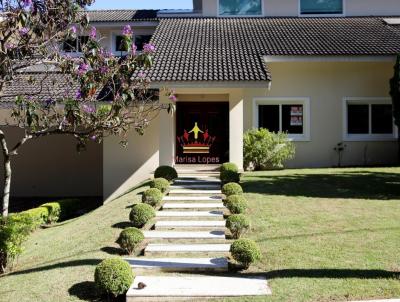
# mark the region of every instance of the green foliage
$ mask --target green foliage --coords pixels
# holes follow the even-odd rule
[[[160,204],[161,200],[162,202],[163,195],[161,191],[159,189],[155,188],[150,188],[143,193],[142,198],[142,202],[152,206],[155,207]]]
[[[47,208],[48,212],[48,215],[46,223],[54,223],[58,221],[60,217],[61,213],[61,208],[60,203],[54,202],[50,202],[52,203],[47,203],[40,206],[40,208]]]
[[[242,195],[230,195],[224,202],[225,206],[227,207],[232,214],[241,214],[245,212],[247,208],[247,202],[244,196]]]
[[[168,181],[172,181],[179,177],[178,176],[176,169],[172,167],[168,166],[161,166],[157,168],[154,174],[154,178],[164,178],[168,180]]]
[[[102,261],[101,263],[96,266],[94,277],[96,286],[101,292],[116,297],[120,295],[125,294],[133,282],[134,276],[132,269],[129,264],[125,261],[119,258],[111,258]]]
[[[238,183],[240,180],[240,176],[238,168],[236,164],[232,163],[225,163],[221,165],[220,172],[220,178],[223,183],[227,183],[234,182]]]
[[[240,263],[247,269],[251,264],[256,262],[260,260],[262,256],[260,249],[257,244],[253,241],[248,239],[238,239],[231,245],[230,250],[232,256],[236,261]]]
[[[143,203],[139,204],[135,204],[132,209],[130,213],[129,218],[132,223],[134,227],[142,228],[147,222],[155,217],[155,212],[154,208],[147,204]]]
[[[294,157],[295,153],[295,147],[293,143],[289,141],[286,133],[282,132],[275,133],[263,128],[248,130],[244,135],[244,164],[246,169],[262,170],[269,169],[282,168],[284,162]]]
[[[247,231],[250,227],[250,222],[248,218],[245,215],[241,214],[235,214],[229,216],[226,221],[226,226],[230,231],[231,232],[234,239],[239,239],[243,233]]]
[[[233,183],[228,183],[224,185],[223,185],[222,189],[222,193],[227,197],[233,195],[239,195],[243,193],[243,189],[242,188],[238,183],[235,183],[231,182]]]
[[[132,254],[137,246],[144,240],[144,236],[143,232],[139,229],[132,227],[125,229],[121,232],[117,242],[123,250],[124,249],[128,254]]]
[[[30,216],[26,215],[21,215],[17,217],[10,219],[13,215],[12,214],[9,218],[5,217],[6,218],[0,217],[0,274],[12,269],[13,261],[23,252],[22,244],[26,239],[30,232],[32,227],[30,224],[31,223]]]
[[[22,212],[22,213],[30,217],[32,221],[33,225],[34,230],[35,229],[44,224],[46,224],[49,218],[49,209],[46,207],[37,207],[39,208],[35,208]]]
[[[170,186],[170,184],[168,180],[164,178],[156,178],[152,180],[149,187],[159,189],[162,193],[166,193],[168,190]]]

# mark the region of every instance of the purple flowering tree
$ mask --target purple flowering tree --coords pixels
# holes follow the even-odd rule
[[[3,13],[0,22],[0,90],[17,81],[26,81],[26,77],[21,76],[24,70],[37,66],[42,68],[40,77],[27,79],[31,84],[39,87],[55,74],[61,75],[64,81],[58,88],[56,94],[44,100],[40,89],[35,93],[27,92],[11,95],[15,99],[10,109],[12,122],[7,126],[15,126],[24,130],[24,134],[17,144],[9,147],[4,132],[0,129],[0,143],[4,161],[4,188],[1,213],[5,217],[8,213],[11,178],[11,160],[22,146],[31,140],[50,135],[70,135],[76,138],[78,151],[83,149],[88,141],[101,142],[105,136],[116,135],[121,136],[121,144],[125,145],[128,131],[135,130],[142,134],[151,121],[164,109],[169,111],[173,110],[175,97],[172,92],[167,92],[172,103],[163,106],[156,100],[157,96],[149,89],[150,81],[145,75],[147,70],[152,64],[152,55],[156,48],[150,44],[144,46],[144,51],[138,55],[132,39],[132,28],[128,25],[122,29],[124,47],[128,53],[122,57],[114,56],[100,45],[96,28],[87,28],[89,20],[83,10],[84,6],[91,4],[92,0],[0,0],[0,9]],[[82,55],[78,57],[64,56],[60,50],[60,44],[67,39],[76,38],[77,32],[83,30],[89,31],[89,39],[82,49]],[[1,94],[0,98],[11,98],[9,95]],[[57,85],[53,80],[52,85]]]

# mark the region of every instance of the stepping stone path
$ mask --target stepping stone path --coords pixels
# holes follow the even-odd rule
[[[218,177],[218,173],[202,171],[198,173],[195,171],[185,170],[184,175],[178,171],[180,178],[176,180],[170,189],[169,195],[164,197],[164,204],[161,210],[156,213],[157,220],[154,230],[144,231],[144,237],[150,242],[145,248],[145,256],[125,259],[138,275],[126,295],[126,301],[159,301],[174,300],[174,298],[187,300],[194,299],[243,296],[267,295],[271,294],[265,277],[249,277],[234,275],[228,275],[228,261],[225,257],[229,255],[230,241],[226,239],[225,228],[224,211],[227,211],[222,202],[221,183]],[[147,286],[142,289],[137,288],[139,283],[143,283]],[[162,271],[166,271],[161,276],[156,273]],[[201,273],[206,271],[207,275],[202,276]],[[155,258],[156,255],[163,258]]]

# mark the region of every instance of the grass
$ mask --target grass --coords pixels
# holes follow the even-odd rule
[[[229,299],[225,301],[336,301],[400,297],[400,168],[358,168],[354,169],[314,169],[248,173],[243,178],[243,185],[250,207],[248,214],[252,222],[252,229],[246,236],[257,241],[263,252],[263,260],[242,274],[247,275],[261,274],[267,276],[274,295],[268,297]],[[117,255],[121,252],[115,241],[121,229],[126,226],[131,205],[140,200],[138,193],[146,187],[141,187],[90,213],[48,229],[43,229],[33,233],[25,245],[25,251],[21,256],[13,273],[0,278],[0,301],[92,301],[96,299],[93,281],[94,268],[102,259]]]

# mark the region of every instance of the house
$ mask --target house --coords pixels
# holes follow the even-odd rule
[[[110,200],[146,178],[159,165],[200,164],[218,164],[229,160],[243,168],[242,138],[245,130],[255,127],[263,127],[273,131],[287,131],[296,146],[296,157],[286,165],[293,168],[308,167],[330,167],[338,164],[337,144],[343,142],[345,146],[342,156],[342,165],[383,165],[395,163],[397,151],[397,130],[393,123],[391,101],[389,94],[389,80],[392,75],[396,54],[400,53],[400,6],[398,0],[193,0],[193,10],[107,10],[90,12],[91,24],[97,28],[103,44],[115,54],[122,54],[120,31],[125,24],[131,24],[138,49],[150,40],[157,48],[152,69],[147,72],[154,88],[170,87],[174,89],[178,98],[176,111],[172,116],[163,111],[151,124],[144,136],[131,133],[127,149],[120,148],[117,137],[107,137],[101,145],[90,145],[87,151],[79,155],[72,151],[74,146],[68,137],[46,138],[47,144],[34,143],[25,147],[26,153],[16,161],[13,195],[102,195],[105,200]],[[80,45],[86,41],[83,33],[79,39],[64,44],[64,51],[79,54]],[[168,102],[167,97],[160,93],[160,102]]]

